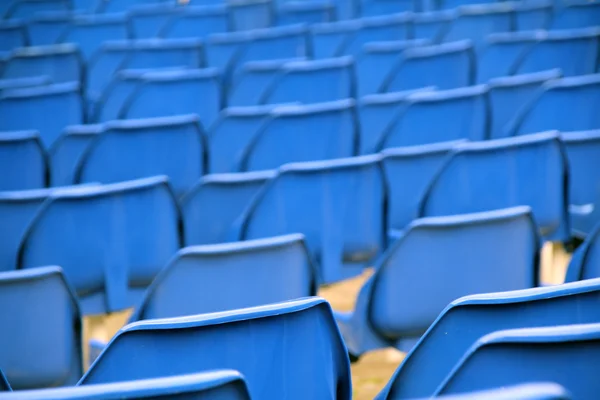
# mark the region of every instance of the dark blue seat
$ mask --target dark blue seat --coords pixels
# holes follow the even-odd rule
[[[47,155],[40,140],[38,132],[34,131],[22,131],[16,132],[0,133],[0,191],[13,190],[21,190],[42,188],[48,185],[49,175],[50,174]]]
[[[216,4],[213,6],[189,6],[184,8],[182,12],[174,14],[161,27],[158,33],[159,37],[170,38],[204,38],[211,34],[226,32],[231,30],[231,26],[230,17],[224,4]]]
[[[181,200],[181,207],[184,223],[186,246],[223,243],[238,239],[231,237],[235,225],[243,216],[246,210],[267,182],[275,176],[275,171],[256,172],[233,174],[215,174],[204,176]]]
[[[26,26],[23,22],[17,21],[7,21],[3,22],[0,22],[0,56],[9,54],[14,49],[27,46],[29,42]]]
[[[598,26],[600,19],[600,6],[597,2],[579,1],[567,2],[566,6],[560,9],[556,12],[551,24],[551,29],[569,29],[589,27]]]
[[[82,63],[80,57],[79,51],[75,45],[69,44],[62,45],[31,47],[27,47],[16,49],[12,52],[6,61],[2,71],[2,78],[19,78],[41,76],[46,76],[50,77],[53,83],[57,83],[79,81],[82,76]]]
[[[331,2],[290,2],[283,3],[277,10],[277,25],[289,25],[303,23],[313,24],[329,22],[335,20],[336,10],[336,5]]]
[[[42,1],[36,0],[17,0],[12,2],[6,1],[8,4],[4,12],[4,19],[18,19],[27,20],[29,19],[38,13],[50,11],[67,11],[71,9],[71,2],[67,0],[46,0]]]
[[[452,22],[458,18],[458,9],[449,9],[451,10],[428,11],[420,13],[415,13],[412,26],[413,34],[414,39],[425,39],[430,40],[435,43],[441,42],[445,33],[447,32]]]
[[[553,19],[554,3],[550,0],[549,1],[544,0],[537,2],[520,2],[515,4],[514,25],[515,31],[526,31],[540,29],[547,29]]]
[[[475,143],[464,143],[455,148],[439,173],[434,179],[425,196],[421,208],[421,216],[431,216],[450,215],[493,210],[523,205],[530,206],[541,235],[545,240],[564,241],[570,239],[567,193],[567,178],[568,168],[563,146],[556,132],[545,132],[539,134]]]
[[[600,248],[599,244],[600,226],[597,222],[587,234],[583,243],[575,252],[568,266],[565,282],[574,282],[580,280],[592,279],[600,277],[600,263],[598,259],[600,254],[599,250]]]
[[[158,38],[163,27],[167,23],[175,16],[180,14],[186,8],[182,7],[178,7],[174,4],[169,2],[160,2],[158,3],[137,5],[130,8],[128,12],[130,25],[133,37],[139,39]]]
[[[350,39],[354,35],[362,28],[361,20],[348,20],[328,23],[314,24],[310,27],[310,38],[312,45],[312,54],[315,59],[338,57],[342,53],[343,47]],[[401,38],[393,38],[399,40]]]
[[[42,75],[43,76],[39,76],[20,78],[16,78],[0,79],[0,97],[3,91],[13,89],[14,89],[43,86],[51,84],[51,80],[50,77]]]
[[[278,399],[284,397],[291,400],[313,398],[317,399],[334,395],[336,399],[346,400],[352,397],[349,361],[329,305],[325,300],[318,298],[308,298],[295,301],[226,312],[171,319],[136,322],[127,326],[119,332],[81,380],[82,385],[173,375],[222,368],[234,368],[244,375],[252,398]]]
[[[464,5],[459,7],[457,18],[452,21],[443,36],[443,40],[447,42],[468,39],[472,41],[476,47],[483,42],[486,36],[493,33],[504,32],[508,32],[513,31],[514,5],[509,2],[501,2],[481,4]]]
[[[358,295],[355,312],[349,313],[335,313],[350,354],[358,356],[367,351],[390,346],[409,351],[449,303],[462,296],[496,291],[525,289],[538,286],[538,275],[539,245],[534,221],[529,206],[471,214],[419,219],[412,222],[405,230],[395,235],[396,241],[388,248],[375,267],[375,272],[363,287]]]
[[[79,308],[73,293],[59,267],[43,267],[29,270],[5,272],[0,273],[0,318],[4,327],[0,332],[0,338],[4,344],[0,357],[0,366],[14,390],[74,385],[83,373],[82,368],[81,338],[82,332]]]
[[[28,21],[27,30],[31,46],[39,46],[52,45],[56,43],[61,35],[72,20],[75,14],[70,11],[65,12],[56,11],[38,12]]]

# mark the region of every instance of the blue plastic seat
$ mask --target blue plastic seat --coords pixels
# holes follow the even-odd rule
[[[382,151],[382,164],[387,186],[387,226],[389,234],[395,230],[401,230],[408,226],[411,222],[419,217],[419,211],[420,202],[431,182],[443,165],[450,151],[457,145],[465,141],[453,141],[403,148],[393,148]]]
[[[469,349],[480,338],[497,330],[599,322],[600,317],[596,303],[600,300],[600,278],[581,282],[509,292],[491,293],[469,296],[454,301],[443,311],[414,348],[407,356],[377,399],[402,399],[433,396],[437,388]]]
[[[272,169],[277,168],[285,163],[311,161],[350,157],[356,154],[359,137],[359,130],[354,100],[347,99],[334,102],[293,106],[284,106],[274,109],[271,113],[270,119],[259,129],[251,143],[245,149],[239,165],[240,171],[250,171]]]
[[[145,290],[159,271],[180,246],[180,216],[174,197],[165,177],[158,177],[110,185],[86,187],[54,195],[44,204],[25,234],[19,252],[19,268],[30,268],[42,265],[59,265],[64,269],[65,275],[76,291],[84,315],[104,313],[123,309],[138,303]]]
[[[273,27],[275,17],[274,14],[273,3],[268,0],[232,0],[228,2],[228,10],[232,23],[236,30],[241,31]]]
[[[447,42],[468,39],[472,41],[476,47],[482,42],[487,35],[500,32],[509,32],[513,30],[514,5],[509,2],[492,3],[465,5],[458,7],[458,17],[452,21],[448,29],[443,35],[443,40]]]
[[[184,219],[185,246],[223,243],[237,240],[237,237],[232,237],[236,225],[250,206],[252,202],[268,181],[276,175],[274,171],[255,172],[234,174],[215,174],[204,176],[181,200],[181,211]]]
[[[331,283],[360,274],[382,251],[385,245],[384,211],[383,207],[385,195],[382,172],[379,164],[380,156],[365,156],[346,159],[290,164],[281,167],[278,174],[254,200],[242,223],[239,238],[245,240],[300,232],[305,235],[309,250],[316,260],[320,283]]]
[[[51,11],[38,13],[27,23],[27,31],[30,43],[33,46],[40,46],[51,45],[57,43],[61,35],[72,20],[75,14],[74,12],[56,12]]]
[[[0,97],[2,92],[6,90],[23,88],[43,86],[47,85],[51,83],[51,79],[47,76],[42,76],[19,78],[0,79]]]
[[[239,372],[231,370],[219,370],[192,374],[103,384],[72,387],[66,388],[15,392],[1,396],[7,400],[29,399],[34,400],[64,399],[85,400],[99,399],[116,400],[161,399],[231,400],[250,400],[247,387],[242,376]]]
[[[358,356],[367,351],[383,347],[393,346],[408,352],[449,303],[462,296],[496,291],[525,289],[538,286],[538,275],[539,245],[534,221],[529,207],[516,207],[500,210],[470,214],[418,219],[413,221],[405,230],[395,235],[396,240],[386,251],[375,267],[375,272],[359,292],[354,313],[336,313],[341,330],[350,353]]]
[[[177,7],[172,3],[159,2],[154,4],[138,5],[130,8],[128,13],[133,36],[138,39],[158,38],[163,27],[167,23],[175,16],[181,13],[184,7]]]
[[[295,234],[270,238],[232,243],[187,247],[179,251],[157,277],[149,288],[142,302],[136,308],[128,322],[133,322],[149,319],[179,317],[226,311],[269,304],[316,295],[315,272],[301,234]]]
[[[421,216],[435,216],[487,211],[523,205],[530,206],[541,235],[545,240],[564,241],[570,238],[567,197],[567,178],[568,168],[563,146],[556,131],[476,143],[465,143],[456,147],[438,175],[434,179],[425,196],[421,208]]]
[[[567,6],[562,8],[556,12],[551,24],[551,29],[570,29],[599,26],[600,16],[600,6],[597,2],[579,1],[566,3]]]
[[[516,31],[527,31],[539,29],[547,29],[552,21],[553,15],[554,5],[552,1],[541,0],[543,1],[529,3],[527,2],[522,2],[515,4],[515,12],[514,16],[515,20],[515,25],[514,27]]]
[[[385,76],[378,92],[390,92],[421,88],[427,86],[435,86],[440,89],[452,89],[472,85],[475,77],[475,60],[471,41],[466,40],[439,45],[407,48],[395,63],[384,72]]]
[[[206,172],[207,152],[206,140],[197,115],[184,115],[182,116],[116,121],[105,124],[105,129],[90,145],[81,157],[75,173],[75,182],[89,182],[112,183],[161,175],[167,176],[175,194],[179,197],[195,184],[198,179]]]
[[[600,115],[591,105],[600,102],[600,74],[590,75],[558,79],[546,82],[531,101],[521,109],[506,129],[508,135],[519,135],[528,134],[550,129],[565,131],[591,130],[600,128]]]
[[[39,13],[50,11],[67,11],[71,9],[71,2],[67,0],[46,0],[42,1],[38,0],[18,0],[13,2],[5,1],[9,4],[4,12],[4,19],[18,19],[27,20]]]
[[[484,390],[480,390],[468,392],[463,392],[451,395],[444,395],[436,397],[442,400],[570,400],[572,399],[568,391],[558,384],[552,383],[525,383],[520,385],[508,386]]]
[[[397,1],[389,0],[360,0],[360,9],[362,16],[366,17],[393,14],[410,11],[422,11],[423,7],[420,1],[408,0]]]
[[[94,11],[99,14],[103,13],[105,14],[126,12],[130,9],[136,6],[147,4],[157,4],[161,2],[161,0],[112,0],[110,1],[103,1],[97,2],[97,6]]]
[[[310,37],[312,45],[312,54],[315,59],[328,58],[337,57],[342,51],[344,46],[362,27],[361,20],[350,20],[348,21],[341,21],[328,23],[314,24],[310,27]],[[394,39],[400,40],[399,37]]]
[[[452,22],[458,18],[458,9],[451,9],[449,10],[429,11],[420,13],[416,13],[413,19],[412,30],[413,31],[412,36],[416,39],[426,39],[436,43],[441,42],[445,33],[447,32]]]
[[[488,97],[490,105],[490,118],[491,122],[490,133],[490,138],[493,139],[504,137],[508,134],[507,127],[512,120],[517,117],[519,111],[531,101],[535,98],[544,83],[550,80],[562,78],[562,74],[560,69],[554,69],[548,71],[505,77],[494,78],[489,81],[489,88]]]
[[[565,279],[565,282],[574,282],[580,280],[594,279],[600,277],[600,265],[598,260],[599,256],[600,242],[598,239],[600,234],[600,226],[597,219],[589,232],[588,231],[583,244],[578,247],[570,261]]]
[[[82,76],[82,64],[77,46],[69,44],[50,46],[30,47],[19,48],[13,51],[7,60],[2,71],[2,78],[19,78],[41,76],[47,76],[51,78],[52,82],[57,83],[79,81]]]
[[[211,34],[226,32],[231,29],[230,17],[224,4],[216,4],[213,6],[187,6],[183,11],[172,16],[160,29],[159,36],[166,38],[204,38]]]
[[[294,2],[290,1],[283,4],[277,9],[277,25],[290,25],[302,23],[312,24],[329,22],[335,20],[336,10],[336,5],[331,2]]]
[[[406,99],[407,105],[395,115],[394,119],[387,125],[376,148],[381,149],[395,147],[421,145],[463,139],[467,139],[475,141],[484,140],[488,137],[488,117],[487,112],[488,104],[486,96],[488,88],[484,85],[443,91],[424,91],[411,94]]]
[[[4,344],[0,357],[0,366],[14,390],[74,385],[83,373],[82,368],[81,340],[82,330],[78,305],[70,286],[66,281],[59,267],[44,267],[29,270],[5,272],[0,273],[0,316],[3,326],[0,337]]]
[[[19,131],[21,132],[0,133],[0,191],[13,190],[21,190],[41,188],[47,186],[50,174],[47,156],[39,137],[38,131]]]
[[[21,21],[7,21],[5,22],[0,22],[0,56],[9,54],[14,49],[27,46],[29,42],[26,26]]]
[[[349,361],[329,305],[325,300],[318,298],[308,298],[295,301],[233,311],[170,319],[143,321],[128,325],[117,334],[79,383],[84,385],[171,375],[223,368],[232,368],[243,374],[252,398],[317,399],[332,396],[341,400],[349,400],[352,394]]]
[[[34,129],[38,131],[43,144],[47,148],[53,143],[66,126],[79,124],[83,123],[83,107],[78,83],[72,82],[45,86],[10,90],[4,91],[0,97],[0,130],[23,130]]]
[[[101,94],[99,98],[93,99],[89,106],[90,108],[88,120],[94,122],[101,123],[113,120],[118,119],[121,114],[124,104],[138,87],[143,75],[148,72],[156,70],[148,70],[144,69],[140,70],[122,70],[116,72],[114,77]]]

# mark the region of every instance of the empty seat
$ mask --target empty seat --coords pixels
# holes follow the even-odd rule
[[[5,22],[0,22],[0,56],[8,54],[14,49],[27,46],[29,42],[26,27],[21,21],[7,21]]]
[[[596,224],[592,226],[591,231],[587,232],[587,235],[583,244],[579,246],[573,255],[568,267],[565,282],[574,282],[580,280],[594,279],[600,277],[600,264],[598,259],[600,254],[600,243],[599,239],[600,229],[596,219]]]
[[[102,93],[98,99],[94,99],[90,104],[89,120],[100,123],[118,119],[125,103],[128,100],[138,87],[143,75],[148,72],[155,71],[146,69],[136,70],[138,69],[130,70],[129,69],[116,72],[114,77]]]
[[[413,33],[413,37],[416,39],[426,39],[438,43],[442,41],[444,35],[448,30],[451,24],[458,16],[458,9],[451,9],[449,10],[429,11],[415,14],[412,27]]]
[[[32,77],[0,79],[0,97],[4,90],[14,89],[31,87],[42,86],[47,85],[51,83],[51,79],[47,76],[36,76]]]
[[[176,202],[164,176],[137,181],[120,183],[111,185],[86,187],[54,195],[43,207],[30,225],[22,241],[19,256],[19,268],[30,268],[42,265],[60,265],[64,269],[65,275],[76,291],[84,315],[103,313],[124,309],[138,303],[145,290],[157,273],[180,246],[179,226],[180,218]]]
[[[42,1],[38,0],[19,0],[11,2],[7,1],[6,3],[10,4],[4,12],[4,19],[19,19],[28,20],[36,14],[38,13],[50,11],[67,11],[71,9],[71,2],[67,0],[46,0]]]
[[[487,94],[487,86],[481,85],[471,87],[442,91],[424,91],[411,94],[406,99],[407,104],[405,108],[396,114],[395,118],[388,124],[382,135],[381,141],[376,148],[381,149],[404,146],[410,146],[464,139],[476,141],[483,140],[488,137]]]
[[[286,163],[293,162],[311,161],[350,157],[356,154],[356,149],[359,136],[354,100],[348,99],[335,102],[296,106],[284,106],[274,109],[269,120],[259,129],[251,143],[245,148],[239,167],[241,171],[263,170],[276,168]]]
[[[213,6],[188,6],[183,11],[172,16],[161,28],[159,32],[159,36],[167,38],[204,38],[211,34],[226,32],[230,30],[230,18],[227,12],[225,5],[215,5]]]
[[[14,390],[74,385],[83,373],[82,368],[81,339],[82,331],[78,306],[75,298],[59,267],[45,267],[22,271],[0,272],[0,316],[3,326],[0,337],[4,345],[0,357],[0,366]]]
[[[47,76],[51,78],[52,82],[57,83],[79,81],[82,74],[82,65],[77,47],[71,44],[20,48],[13,51],[7,59],[2,72],[2,78],[16,78],[40,76]]]
[[[499,330],[532,327],[550,326],[597,322],[599,318],[597,303],[600,299],[600,279],[568,284],[510,292],[492,293],[469,296],[454,301],[445,309],[431,326],[414,349],[404,360],[388,384],[379,395],[379,399],[427,398],[433,396],[438,387],[477,340],[488,334]]]
[[[475,69],[475,61],[471,42],[467,40],[439,45],[408,48],[403,52],[401,57],[389,68],[384,72],[385,76],[378,92],[389,92],[420,88],[433,85],[440,89],[452,89],[471,85],[474,81]]]
[[[383,249],[385,240],[383,207],[384,201],[383,177],[379,164],[379,156],[364,156],[338,160],[289,164],[281,167],[277,176],[254,201],[241,226],[240,239],[246,240],[292,233],[302,233],[306,236],[307,246],[315,258],[321,283],[329,283],[360,274]]]
[[[274,17],[273,3],[268,0],[231,0],[227,3],[228,7],[228,10],[232,23],[236,30],[241,31],[273,27]]]
[[[181,211],[183,216],[185,233],[185,246],[223,243],[238,240],[235,236],[235,227],[255,198],[269,180],[276,176],[274,171],[255,172],[234,174],[215,174],[204,176],[181,200]]]
[[[283,3],[277,10],[277,25],[289,25],[301,23],[305,23],[312,24],[329,22],[334,20],[336,12],[336,5],[329,2],[290,2]]]
[[[83,120],[83,107],[78,83],[72,82],[45,86],[10,90],[4,91],[0,97],[0,130],[19,130],[34,129],[39,131],[42,142],[47,149],[55,141],[65,127],[69,125],[81,124]]]
[[[514,27],[516,31],[524,31],[548,28],[553,16],[554,5],[552,1],[547,1],[542,1],[529,3],[525,2],[517,3],[515,6],[515,25]]]
[[[448,29],[443,35],[443,40],[448,42],[466,39],[472,40],[475,46],[479,45],[487,35],[500,32],[509,32],[513,30],[514,5],[508,2],[504,3],[500,2],[496,3],[480,4],[464,5],[458,8],[458,17],[452,21]]]
[[[84,385],[172,375],[223,368],[232,368],[239,371],[245,378],[252,398],[270,397],[295,399],[320,398],[335,395],[336,399],[347,400],[351,398],[351,383],[349,362],[329,305],[325,300],[318,298],[308,298],[295,301],[227,312],[130,324],[118,333],[80,382]],[[295,368],[289,368],[291,362]]]
[[[440,172],[433,181],[424,198],[421,210],[421,216],[451,215],[492,210],[522,205],[526,205],[531,207],[541,235],[546,240],[568,240],[570,233],[567,205],[567,161],[564,156],[564,149],[556,132],[545,132],[539,134],[475,143],[465,143],[456,147]]]
[[[193,115],[107,122],[105,129],[90,145],[80,159],[75,176],[76,182],[89,182],[112,183],[160,175],[167,175],[176,195],[180,196],[186,191],[205,173],[207,158],[206,140],[197,116]]]
[[[490,133],[490,138],[494,139],[504,137],[510,132],[506,131],[507,127],[512,120],[517,117],[517,112],[535,98],[544,83],[550,80],[561,78],[562,74],[559,69],[552,70],[507,77],[494,78],[489,81],[489,88],[488,97],[490,104],[490,118],[491,122]]]
[[[361,20],[351,20],[349,21],[343,21],[327,23],[317,24],[312,25],[310,31],[310,36],[312,44],[312,54],[315,59],[338,57],[343,51],[343,47],[357,31],[362,28]],[[399,40],[402,38],[394,38]]]
[[[0,191],[11,190],[20,190],[40,188],[47,186],[49,173],[47,156],[40,140],[38,132],[34,131],[21,131],[21,132],[0,133]]]
[[[567,6],[560,9],[556,12],[551,24],[551,29],[569,29],[589,27],[598,26],[600,19],[600,4],[594,2],[580,1],[566,3]]]
[[[51,173],[51,186],[64,186],[73,184],[75,181],[75,176],[82,157],[86,152],[90,145],[104,129],[104,125],[76,125],[74,126],[68,126],[50,148],[48,151]]]
[[[31,46],[38,46],[51,45],[56,43],[73,18],[75,12],[63,12],[50,11],[37,13],[27,24],[27,30]]]
[[[131,28],[133,36],[138,39],[143,39],[159,37],[163,27],[171,18],[182,12],[182,7],[177,7],[172,3],[159,2],[154,4],[138,5],[131,8],[128,13]]]

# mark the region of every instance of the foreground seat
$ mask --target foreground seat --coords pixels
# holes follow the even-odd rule
[[[0,134],[0,191],[13,190],[21,190],[41,188],[47,186],[50,172],[46,153],[40,140],[39,135],[36,131],[22,131],[20,132],[6,132]]]

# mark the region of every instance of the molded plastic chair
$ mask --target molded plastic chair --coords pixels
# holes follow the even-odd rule
[[[249,30],[254,30],[264,28],[268,28],[274,25],[274,6],[272,2],[268,0],[231,0],[227,2],[228,8],[228,13],[236,30],[240,31]]]
[[[234,174],[216,174],[204,176],[181,200],[181,206],[184,222],[186,246],[223,243],[232,241],[230,236],[235,225],[242,217],[246,209],[250,207],[254,198],[264,186],[266,182],[276,176],[274,171],[255,172]]]
[[[81,339],[82,333],[79,309],[73,293],[59,267],[42,267],[29,270],[5,272],[0,273],[0,318],[4,327],[0,333],[0,338],[4,344],[0,356],[0,366],[14,390],[74,385],[83,373],[82,368]]]
[[[423,7],[420,1],[404,0],[400,1],[378,0],[362,0],[360,3],[360,14],[365,17],[374,16],[394,14],[410,11],[421,11]]]
[[[544,1],[530,3],[526,2],[520,2],[515,4],[514,25],[515,31],[527,31],[541,29],[547,29],[553,19],[554,3],[551,1],[542,0]]]
[[[252,398],[280,398],[299,399],[333,397],[342,400],[351,399],[351,379],[348,358],[329,305],[325,300],[318,298],[308,298],[295,301],[233,311],[178,318],[133,323],[121,329],[79,383],[84,385],[179,374],[218,368],[234,368],[244,375]]]
[[[48,76],[55,83],[79,81],[82,76],[82,63],[79,51],[75,45],[71,44],[19,48],[14,50],[7,59],[2,70],[2,78],[19,78],[39,76]]]
[[[38,133],[35,131],[23,131],[19,132],[0,133],[0,191],[11,190],[20,190],[41,188],[47,186],[50,172],[46,153],[41,143]]]
[[[6,90],[23,88],[43,86],[51,84],[51,79],[47,76],[35,76],[37,77],[14,78],[0,79],[0,95]]]
[[[113,79],[103,91],[99,98],[95,99],[91,99],[89,116],[88,120],[99,123],[115,120],[119,118],[125,102],[130,98],[132,94],[138,87],[143,75],[151,70],[141,69],[143,70],[125,70],[117,71]]]
[[[74,12],[65,12],[49,11],[37,13],[34,17],[30,19],[27,25],[27,31],[31,46],[42,46],[55,44],[61,35],[73,18],[75,14]]]
[[[231,29],[230,17],[224,4],[216,4],[213,6],[188,6],[180,13],[173,15],[161,28],[159,32],[159,37],[172,38],[204,38],[211,34],[226,32]]]
[[[27,46],[29,41],[26,26],[23,22],[17,21],[4,21],[0,23],[0,55],[5,55],[10,53],[14,49]]]
[[[458,13],[457,18],[452,21],[448,29],[443,35],[443,40],[448,42],[466,39],[472,40],[475,46],[479,45],[487,35],[500,32],[509,32],[513,30],[513,21],[515,8],[513,4],[509,2],[490,3],[480,4],[463,5],[458,8]]]
[[[132,32],[132,36],[138,39],[157,38],[159,34],[164,26],[175,16],[179,14],[188,7],[177,7],[174,3],[164,2],[150,4],[140,5],[131,7],[128,12],[129,21]]]
[[[281,5],[277,11],[277,24],[281,26],[303,23],[313,24],[329,22],[335,20],[336,10],[336,4],[329,2],[294,2],[290,1]]]
[[[465,392],[452,395],[436,397],[442,400],[532,400],[571,400],[570,394],[560,385],[553,383],[523,383],[525,384],[471,392]]]
[[[451,215],[492,210],[523,205],[530,206],[532,210],[541,235],[545,240],[564,241],[570,238],[570,231],[568,213],[568,168],[563,146],[556,132],[546,132],[537,134],[476,143],[465,143],[456,147],[432,183],[423,199],[420,216]]]
[[[551,29],[571,29],[597,26],[600,19],[600,6],[597,2],[580,1],[575,2],[570,2],[566,4],[567,6],[562,8],[556,12],[551,25]]]
[[[451,9],[447,10],[428,11],[415,14],[412,23],[413,38],[418,39],[427,39],[437,43],[441,42],[445,33],[449,28],[451,23],[458,18],[458,9]]]
[[[338,56],[342,51],[343,47],[350,39],[354,35],[362,28],[361,20],[348,20],[328,23],[314,24],[310,27],[310,37],[312,45],[312,54],[315,59],[330,58]],[[402,38],[393,38],[399,40]]]
[[[375,267],[375,272],[364,285],[358,296],[355,311],[351,313],[335,313],[350,354],[358,356],[367,351],[390,346],[406,351],[411,349],[448,303],[461,296],[505,290],[514,290],[535,287],[538,283],[539,245],[535,225],[529,207],[517,207],[480,213],[420,219],[413,221],[405,230],[396,235],[397,240],[388,248]]]

